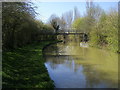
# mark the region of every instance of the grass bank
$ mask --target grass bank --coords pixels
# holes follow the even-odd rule
[[[42,51],[45,46],[51,44],[49,43],[54,43],[57,41],[43,41],[43,42],[31,44],[24,47],[13,50],[3,52],[2,69],[2,82],[3,88],[54,88],[54,86],[53,82],[50,78],[48,74],[48,72],[44,64],[45,61],[44,60],[43,56]]]

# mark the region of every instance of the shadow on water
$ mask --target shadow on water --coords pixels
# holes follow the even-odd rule
[[[50,46],[45,49],[45,60],[46,58],[45,66],[47,67],[49,74],[51,78],[55,83],[55,86],[58,88],[117,88],[118,86],[118,61],[117,54],[103,50],[87,47],[89,48],[80,47],[80,43],[75,42],[71,41],[73,42],[61,43],[55,44]]]

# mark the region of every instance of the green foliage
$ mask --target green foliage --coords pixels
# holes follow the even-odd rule
[[[3,18],[2,19],[2,23],[3,27],[2,25],[3,32],[2,30],[3,44],[3,49],[11,49],[23,46],[27,44],[31,43],[35,41],[44,40],[50,39],[50,37],[51,37],[52,40],[53,38],[53,36],[46,36],[46,34],[44,39],[44,36],[41,34],[49,33],[53,33],[54,31],[54,29],[53,28],[49,26],[44,24],[40,21],[35,20],[35,17],[36,13],[30,3],[20,2],[3,2],[2,11],[3,11],[2,14]]]
[[[111,12],[110,10],[110,12],[106,14],[107,13],[102,13],[102,14],[99,20],[92,29],[91,34],[90,32],[91,39],[91,43],[93,46],[102,47],[106,47],[106,48],[111,50],[115,52],[119,51],[118,50],[118,12],[114,9],[113,8]]]
[[[118,52],[118,11],[114,8],[112,8],[108,11],[110,12],[104,12],[101,8],[100,6],[96,5],[95,6],[93,2],[87,2],[86,13],[84,17],[76,19],[73,23],[72,26],[75,30],[79,30],[78,31],[87,33],[89,35],[89,39],[90,45],[96,47],[100,48],[104,48],[105,47],[107,49],[111,50],[115,52]]]
[[[106,27],[107,33],[107,41],[109,46],[109,50],[110,49],[114,51],[118,51],[118,12],[117,11],[113,9],[113,10],[110,11],[108,15],[106,25],[107,23]]]
[[[16,49],[11,51],[3,52],[3,56],[2,69],[3,67],[2,74],[2,85],[3,90],[5,88],[52,88],[54,87],[53,82],[50,78],[48,74],[46,67],[45,69],[44,60],[42,54],[42,50],[44,46],[50,43],[48,40],[47,42],[35,43],[34,43],[30,45],[24,46],[26,47]]]
[[[82,22],[81,18],[80,18],[78,19],[77,19],[73,22],[72,27],[76,29],[77,30],[81,29],[80,28],[80,26]]]
[[[72,29],[73,28],[77,31],[82,32],[86,32],[87,33],[86,27],[86,23],[84,22],[86,22],[86,18],[84,16],[83,18],[79,18],[74,21],[72,25]]]
[[[54,33],[54,29],[50,26],[45,24],[40,21],[36,20],[35,17],[36,13],[30,3],[20,2],[3,2],[2,9],[2,35],[3,41],[2,39],[3,50],[2,71],[3,69],[2,75],[3,83],[2,81],[3,86],[1,87],[6,88],[52,88],[54,87],[53,83],[50,79],[47,71],[44,65],[44,64],[42,53],[42,47],[51,42],[46,42],[40,43],[36,45],[35,42],[37,42],[45,40],[56,40],[55,36],[53,35],[47,35],[47,33],[53,34]],[[32,42],[33,44],[31,45]],[[29,45],[26,44],[31,44]]]

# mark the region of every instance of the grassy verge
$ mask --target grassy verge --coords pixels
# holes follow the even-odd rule
[[[47,70],[44,64],[44,60],[43,58],[42,51],[43,47],[51,43],[51,41],[46,41],[39,43],[35,43],[27,46],[10,51],[3,52],[2,68],[3,72],[2,73],[2,77],[3,81],[2,82],[3,88],[54,88],[54,86],[53,82],[50,78],[48,74]]]

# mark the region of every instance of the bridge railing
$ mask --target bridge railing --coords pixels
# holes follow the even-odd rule
[[[84,33],[79,30],[61,30],[57,33]]]

